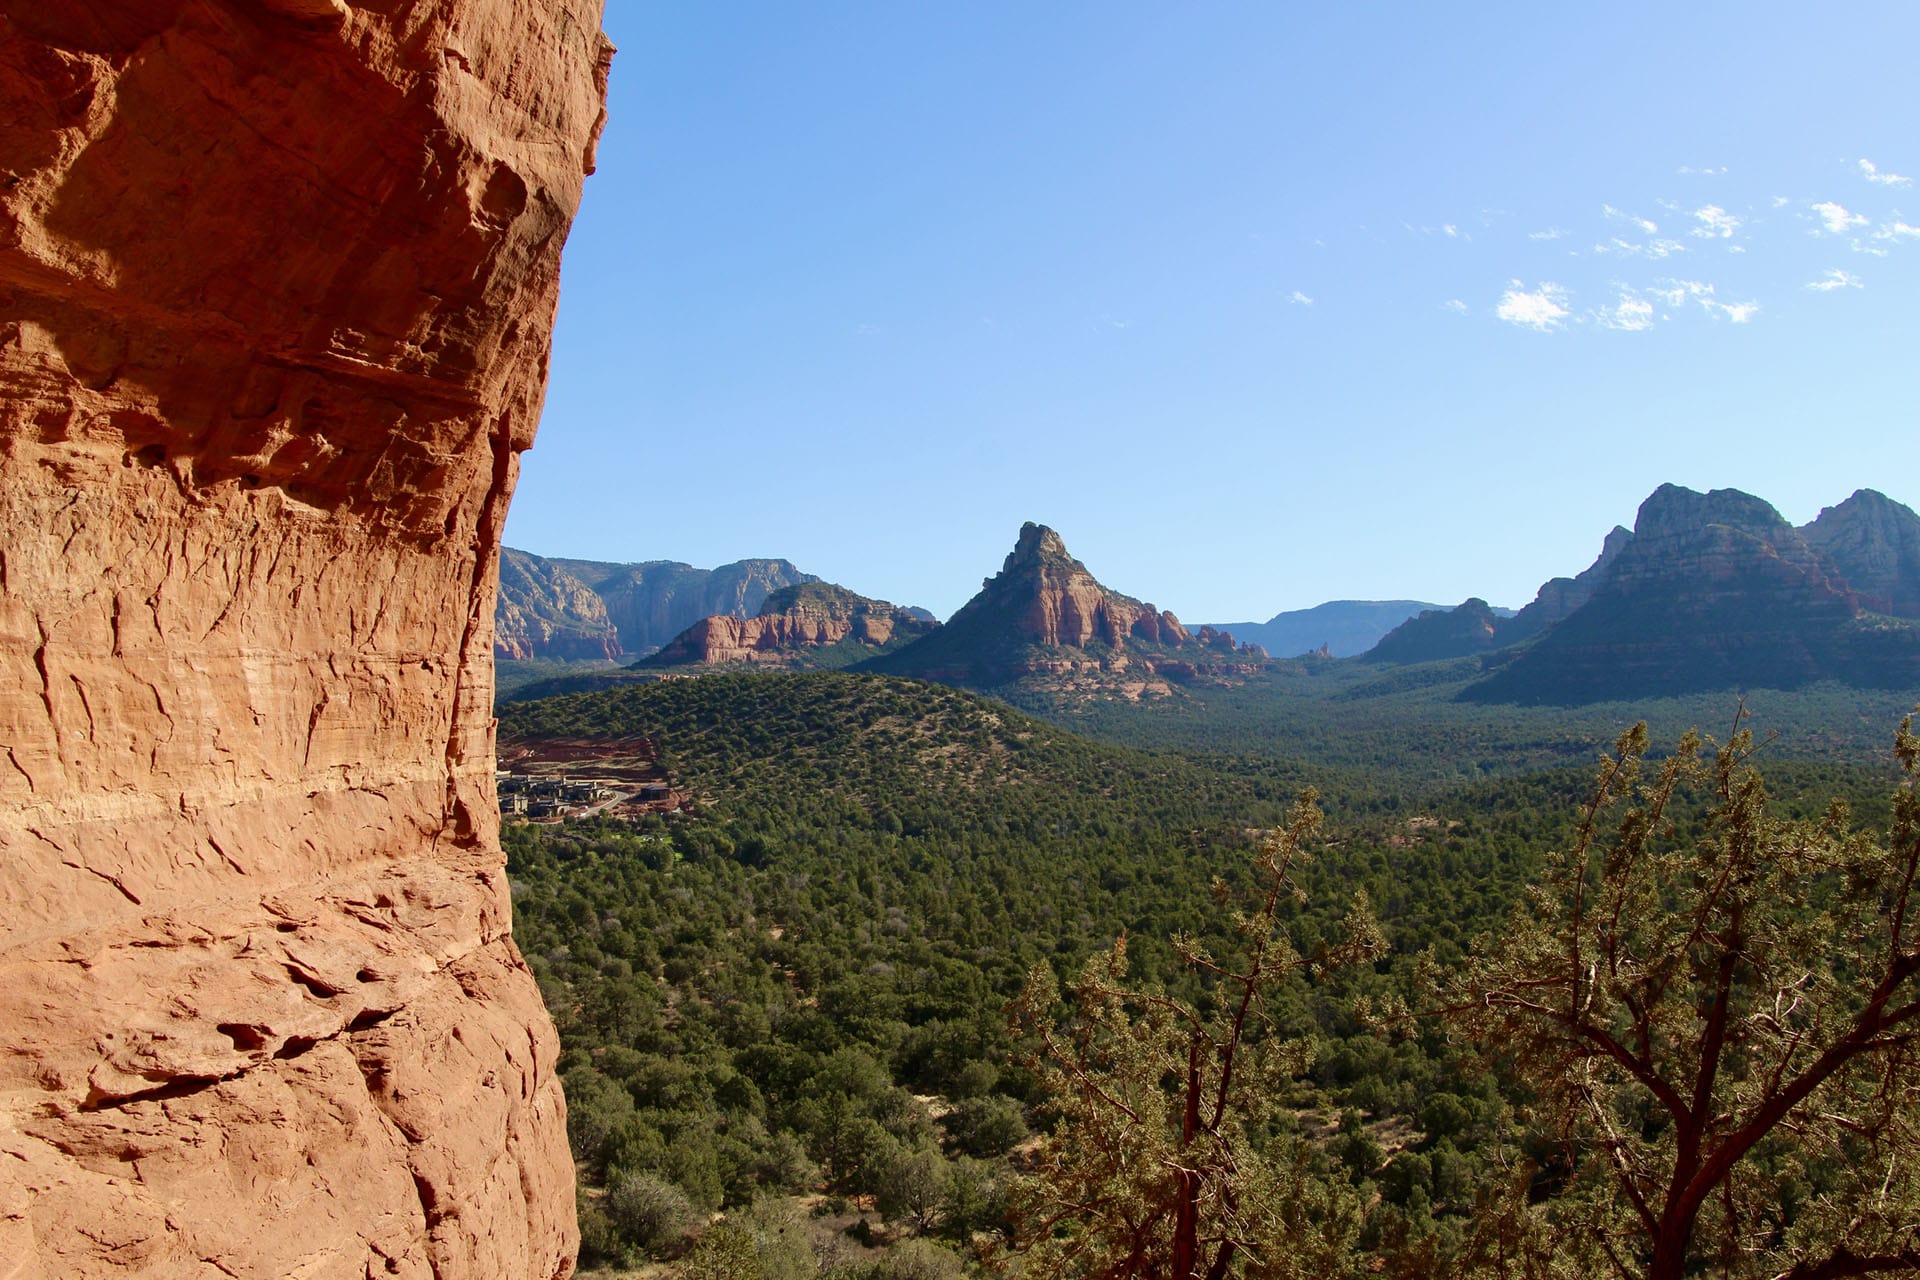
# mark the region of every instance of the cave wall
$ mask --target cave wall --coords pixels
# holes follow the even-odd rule
[[[493,793],[491,634],[500,528],[544,392],[562,244],[592,163],[612,51],[591,0],[3,0],[0,55],[0,1276],[560,1276],[574,1267],[573,1185],[552,1027],[513,940]]]

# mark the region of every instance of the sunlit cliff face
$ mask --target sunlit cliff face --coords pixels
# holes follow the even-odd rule
[[[600,122],[608,59],[597,0],[233,4],[36,1],[0,28],[0,669],[0,1016],[13,1047],[0,1073],[0,1257],[31,1259],[27,1275],[178,1274],[191,1263],[245,1273],[566,1274],[573,1255],[572,1179],[550,1027],[510,936],[491,795],[491,621],[499,528],[543,394],[560,254]]]

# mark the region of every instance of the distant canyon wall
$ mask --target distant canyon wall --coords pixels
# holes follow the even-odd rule
[[[567,1276],[574,1266],[573,1185],[551,1026],[512,939],[492,788],[491,643],[498,542],[521,451],[531,443],[545,384],[562,246],[593,157],[611,54],[592,0],[6,0],[0,35],[0,1024],[0,1272],[8,1276]]]

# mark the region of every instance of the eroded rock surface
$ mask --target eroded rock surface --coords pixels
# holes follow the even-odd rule
[[[1871,489],[1860,489],[1839,505],[1823,509],[1815,520],[1800,530],[1810,544],[1844,579],[1848,587],[1859,595],[1863,608],[1901,618],[1920,618],[1920,518],[1909,508]]]
[[[644,662],[643,666],[746,664],[792,668],[851,665],[874,655],[896,649],[936,630],[939,624],[915,611],[863,596],[833,584],[814,582],[783,587],[767,596],[756,616],[743,618],[724,613],[699,620]]]
[[[1920,628],[1862,617],[1861,599],[1805,535],[1762,499],[1731,489],[1703,493],[1664,484],[1640,506],[1633,534],[1604,565],[1587,599],[1516,658],[1473,688],[1471,696],[1490,701],[1572,703],[1713,691],[1794,688],[1824,680],[1872,688],[1911,689],[1920,678]]]
[[[491,627],[500,528],[544,388],[561,246],[592,159],[610,56],[595,0],[8,0],[0,25],[0,880],[0,1275],[564,1277],[574,1266],[572,1183],[551,1026],[513,942],[492,797]]]
[[[495,611],[495,657],[514,659],[550,658],[563,660],[619,658],[624,652],[617,630],[609,619],[604,602],[590,587],[557,563],[503,547],[499,572],[500,592]]]
[[[1231,634],[1206,626],[1192,633],[1171,613],[1104,587],[1066,548],[1061,536],[1049,527],[1027,522],[999,572],[943,626],[893,654],[873,660],[864,669],[988,688],[1029,677],[1072,677],[1069,687],[1055,681],[1048,686],[1075,694],[1119,690],[1125,697],[1139,697],[1142,677],[1161,691],[1166,680],[1151,680],[1157,674],[1179,681],[1207,678],[1240,678],[1268,663],[1268,653],[1258,646],[1238,644]]]

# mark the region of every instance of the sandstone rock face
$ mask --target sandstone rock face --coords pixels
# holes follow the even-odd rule
[[[565,1277],[574,1266],[573,1187],[551,1026],[513,942],[492,791],[491,626],[499,529],[544,388],[561,246],[592,159],[610,54],[597,0],[18,0],[0,20],[0,913],[0,1270],[10,1277],[175,1276]]]
[[[1800,530],[1809,543],[1859,597],[1862,607],[1874,612],[1904,618],[1920,618],[1920,515],[1875,491],[1862,489],[1835,507],[1823,509],[1815,520]]]
[[[722,613],[699,620],[640,665],[649,666],[705,665],[739,663],[791,668],[849,665],[932,632],[939,624],[919,616],[920,611],[902,609],[831,584],[813,582],[781,588],[766,597],[758,614],[748,619]]]
[[[1804,537],[1763,500],[1737,490],[1715,490],[1704,494],[1670,484],[1662,486],[1641,505],[1632,538],[1612,561],[1595,592],[1621,595],[1686,588],[1693,593],[1695,605],[1705,605],[1715,584],[1774,594],[1797,611],[1810,608],[1834,617],[1850,616],[1855,607],[1843,584],[1838,584]]]
[[[1269,659],[1259,646],[1239,645],[1230,634],[1209,628],[1191,634],[1173,614],[1104,587],[1065,547],[1062,537],[1049,527],[1025,523],[999,574],[983,583],[982,590],[937,631],[888,656],[872,660],[867,669],[987,688],[1031,676],[1117,676],[1137,668],[1134,697],[1138,696],[1137,678],[1165,667],[1170,678],[1185,680],[1245,675]],[[1078,679],[1068,693],[1118,686],[1117,682]]]
[[[1863,626],[1859,598],[1804,536],[1761,499],[1733,490],[1697,492],[1665,484],[1641,505],[1632,538],[1605,567],[1588,600],[1471,692],[1474,697],[1495,701],[1575,702],[1720,690],[1792,688],[1823,679],[1871,687],[1906,688],[1920,682],[1920,629],[1909,625]]]
[[[550,658],[561,660],[618,658],[624,651],[601,596],[558,563],[510,549],[502,550],[499,573],[500,591],[495,613],[494,651],[497,657],[517,659]]]
[[[708,570],[673,561],[616,563],[541,557],[510,549],[506,550],[496,626],[496,654],[509,658],[566,658],[600,656],[575,638],[599,634],[603,625],[611,625],[622,653],[647,655],[706,617],[723,614],[742,618],[754,616],[771,593],[786,587],[820,580],[782,559],[749,559]],[[538,583],[563,580],[587,591],[583,598],[567,587],[572,603],[563,604]],[[532,579],[524,593],[521,581],[505,572],[517,560],[526,564]],[[527,624],[529,617],[546,619],[547,627]]]

